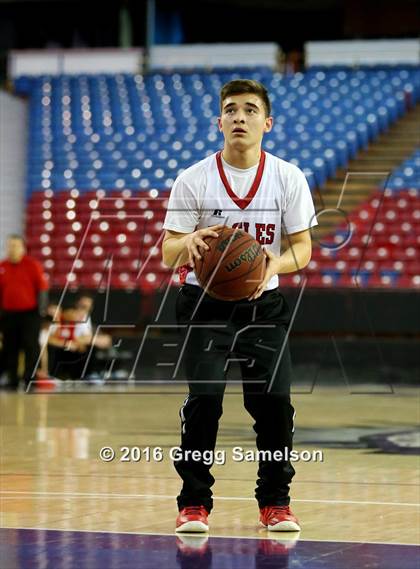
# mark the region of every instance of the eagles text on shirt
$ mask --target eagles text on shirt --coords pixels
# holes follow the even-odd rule
[[[241,228],[250,234],[262,245],[279,255],[280,253],[282,233],[291,234],[306,230],[317,224],[311,193],[303,172],[297,167],[262,150],[259,164],[245,170],[232,167],[223,160],[219,152],[208,157],[187,169],[177,178],[171,192],[163,229],[186,233],[217,224]],[[185,282],[198,285],[194,274],[191,270],[186,276]],[[267,290],[278,287],[278,278],[276,274],[268,283]]]

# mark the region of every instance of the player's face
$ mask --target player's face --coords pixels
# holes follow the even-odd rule
[[[264,133],[269,132],[272,127],[272,117],[266,117],[264,104],[258,95],[245,93],[244,94],[234,95],[228,97],[223,101],[221,117],[218,119],[219,129],[224,135],[226,143],[240,149],[244,149],[256,145],[260,146]]]
[[[68,322],[77,322],[77,310],[74,308],[67,308],[62,311],[62,317],[63,321]]]
[[[93,300],[89,297],[81,297],[77,302],[77,308],[83,311],[87,314],[91,312],[93,305]]]
[[[7,241],[7,256],[10,261],[14,263],[20,262],[20,261],[25,254],[25,246],[24,242],[20,239],[14,238],[9,238]]]

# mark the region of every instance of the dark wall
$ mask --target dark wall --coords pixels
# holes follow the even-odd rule
[[[229,2],[222,4],[209,5],[206,1],[206,10],[205,25],[198,20],[194,11],[183,10],[184,35],[186,43],[203,42],[207,43],[218,42],[274,42],[279,44],[285,52],[293,50],[301,50],[305,41],[321,39],[340,39],[342,32],[343,13],[341,6],[335,6],[328,10],[322,8],[315,10],[311,7],[307,11],[293,10],[293,2],[289,2],[289,9],[282,9],[272,6],[263,7],[257,2],[251,5],[239,6]]]
[[[313,389],[316,384],[347,384],[350,390],[356,392],[367,384],[381,390],[389,390],[397,383],[418,383],[420,376],[420,328],[418,316],[420,312],[420,294],[414,291],[324,290],[307,290],[303,295],[290,336],[290,347],[294,366],[293,379],[294,389],[306,391]],[[166,298],[164,293],[142,296],[136,291],[110,291],[109,296],[105,293],[96,293],[93,320],[95,324],[109,324],[119,358],[118,365],[130,372],[137,361],[136,379],[159,380],[169,380],[172,370],[155,366],[162,357],[164,343],[177,343],[179,338],[175,323],[175,303],[178,289],[172,288]],[[290,289],[283,291],[291,307],[295,307],[299,291]],[[141,347],[141,359],[135,359]],[[148,325],[153,325],[145,334],[145,330]],[[162,305],[161,315],[156,318]],[[238,375],[238,369],[232,373]]]
[[[117,2],[104,3],[94,0],[85,1],[79,0],[59,0],[61,1],[23,2],[12,2],[0,3],[0,49],[12,49],[59,47],[111,47],[118,45],[119,16],[119,6]]]
[[[294,330],[299,333],[327,333],[365,335],[373,333],[380,335],[420,335],[420,294],[415,291],[391,291],[387,290],[377,291],[366,289],[318,290],[308,288],[303,295],[297,313]],[[284,292],[291,306],[297,305],[297,292],[290,289]]]
[[[418,26],[417,3],[413,0],[310,0],[292,2],[284,0],[186,0],[156,0],[157,38],[169,42],[221,42],[270,41],[279,43],[285,51],[302,49],[304,42],[308,40],[418,36]],[[145,42],[146,0],[140,0],[40,0],[1,0],[0,5],[0,50],[15,48],[72,47],[114,47],[119,45],[119,15],[122,5],[127,8],[131,16],[133,45],[142,46]]]
[[[379,2],[375,0],[347,0],[344,7],[343,16],[344,25],[343,32],[344,37],[368,38],[372,37],[383,38],[397,38],[406,36],[417,37],[420,24],[418,2],[407,1],[397,2],[394,0],[383,0]]]
[[[420,293],[414,290],[401,291],[358,289],[309,289],[305,290],[298,305],[299,289],[284,289],[283,293],[292,310],[296,309],[296,316],[293,327],[293,334],[301,336],[334,334],[338,336],[349,335],[364,337],[375,335],[386,337],[401,337],[420,338]],[[175,303],[179,288],[171,287],[167,295],[165,291],[149,295],[143,295],[136,291],[111,290],[108,294],[104,292],[91,291],[95,298],[95,321],[113,325],[134,324],[142,328],[148,324],[155,322],[165,324],[175,324]],[[56,301],[60,296],[61,291],[53,291],[51,297]],[[73,298],[77,294],[69,292],[69,296]]]

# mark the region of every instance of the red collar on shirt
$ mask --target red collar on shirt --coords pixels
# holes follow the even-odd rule
[[[220,177],[227,192],[230,197],[239,208],[244,209],[249,205],[257,192],[262,178],[266,157],[265,153],[262,149],[259,163],[255,178],[247,195],[243,198],[239,198],[233,191],[231,187],[224,171],[221,155],[223,151],[219,151],[216,156],[217,165]]]

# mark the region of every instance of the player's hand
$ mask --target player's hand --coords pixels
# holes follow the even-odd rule
[[[209,250],[209,247],[204,240],[207,237],[212,237],[216,238],[219,236],[219,232],[225,227],[223,224],[220,224],[197,230],[187,236],[185,244],[188,250],[188,263],[193,269],[195,265],[195,260],[200,260],[202,255],[201,249],[205,251]]]
[[[248,297],[248,300],[254,300],[260,297],[264,291],[268,283],[272,277],[280,272],[280,257],[276,255],[271,251],[263,248],[264,253],[266,257],[266,269],[264,277],[261,283],[250,297]]]

